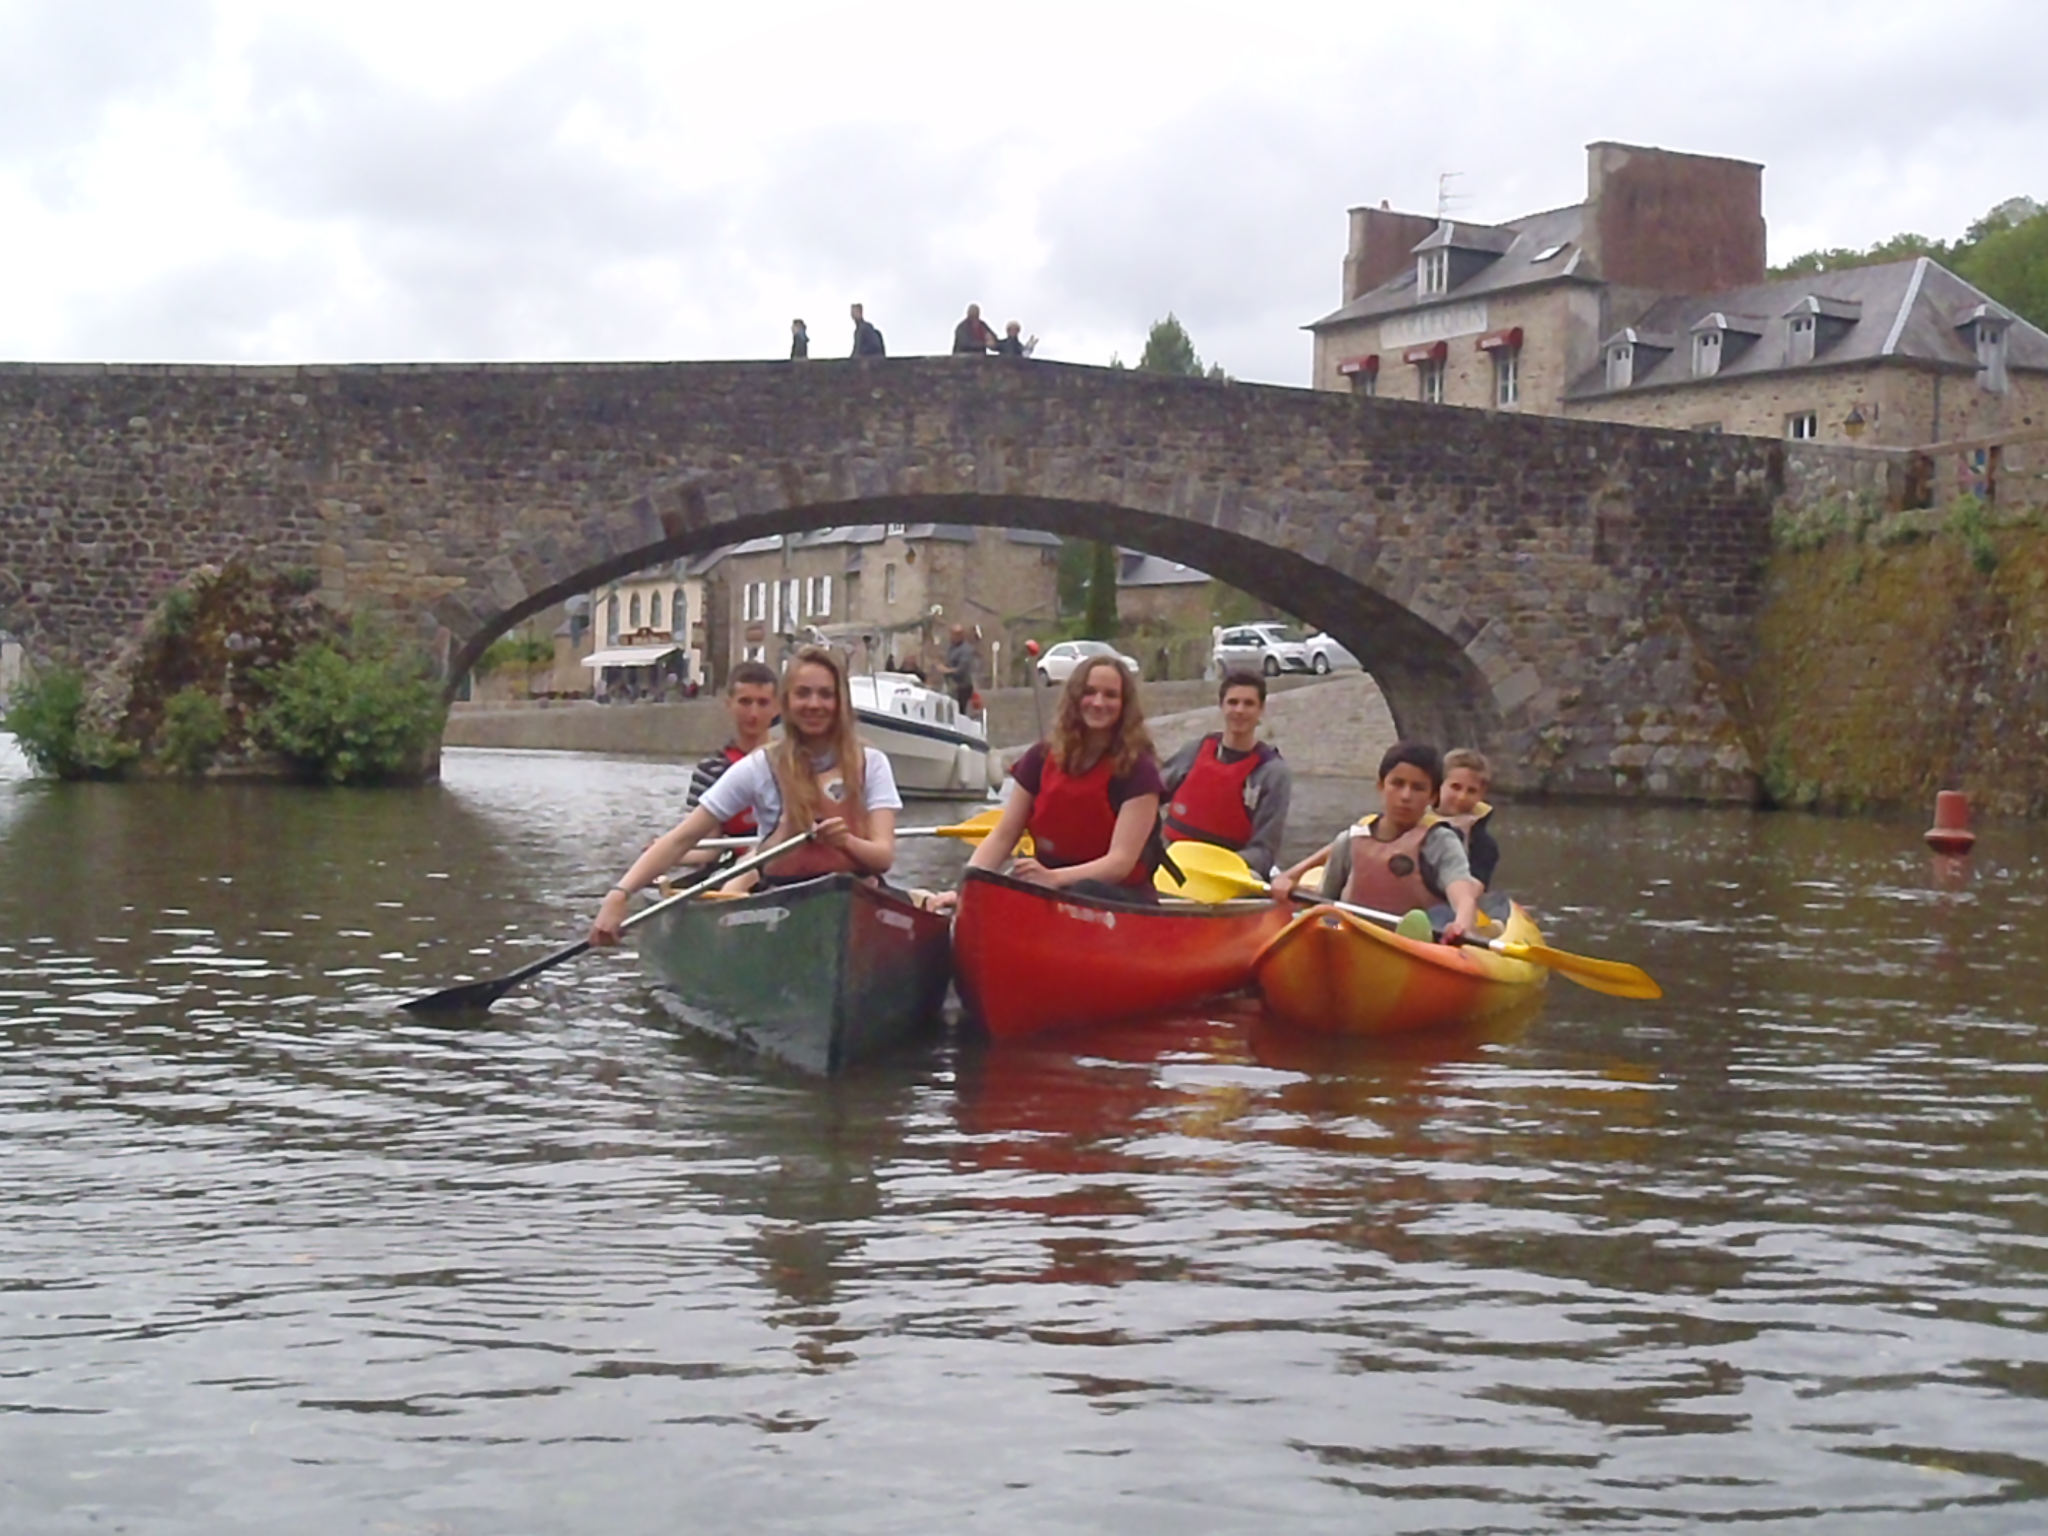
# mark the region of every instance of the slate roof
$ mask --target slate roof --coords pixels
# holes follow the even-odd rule
[[[1184,564],[1134,550],[1120,549],[1118,586],[1125,588],[1161,587],[1205,583],[1210,579],[1206,573]]]
[[[1386,282],[1304,328],[1312,331],[1352,321],[1426,309],[1437,303],[1455,303],[1570,277],[1585,281],[1595,280],[1590,270],[1582,270],[1581,241],[1586,207],[1581,204],[1537,213],[1494,226],[1446,221],[1415,247],[1419,250],[1442,246],[1471,250],[1502,249],[1502,253],[1481,271],[1444,294],[1419,303],[1415,292],[1417,279],[1414,262]],[[1544,261],[1535,258],[1551,251]]]
[[[1658,300],[1628,328],[1654,346],[1672,348],[1653,362],[1639,354],[1634,381],[1623,389],[1608,390],[1604,362],[1606,344],[1616,337],[1603,338],[1601,360],[1571,383],[1566,398],[1579,399],[1787,371],[1896,360],[1936,365],[1974,374],[1978,366],[1974,340],[1957,326],[1990,300],[1981,291],[1927,257],[1789,278],[1706,295],[1672,296]],[[1694,376],[1688,335],[1714,312],[1763,320],[1760,335],[1707,378]],[[2008,370],[2048,371],[2048,333],[2014,316],[2004,336]],[[1789,363],[1790,314],[1796,309],[1817,309],[1822,316],[1856,315],[1824,327],[1811,362]],[[1998,316],[2011,312],[1992,304]],[[1737,321],[1747,331],[1752,321]]]
[[[852,546],[857,556],[859,546],[881,543],[888,535],[888,524],[836,526],[785,535],[769,535],[721,547],[689,563],[692,574],[700,574],[728,557],[797,548]],[[910,542],[935,540],[956,543],[972,543],[979,531],[976,525],[929,523],[907,523],[901,536]],[[1003,529],[1007,542],[1035,547],[1058,547],[1061,541],[1056,534],[1028,529]]]

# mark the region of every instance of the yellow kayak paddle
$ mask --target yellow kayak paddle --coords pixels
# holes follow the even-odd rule
[[[1663,996],[1661,987],[1641,968],[1629,963],[1583,956],[1543,945],[1465,935],[1460,942],[1551,969],[1590,989],[1611,995],[1639,999],[1655,999]],[[1270,894],[1270,885],[1255,876],[1236,851],[1192,840],[1173,843],[1172,853],[1187,880],[1176,886],[1162,870],[1155,878],[1155,885],[1164,893],[1211,904],[1252,895]],[[1317,893],[1294,891],[1292,898],[1305,904],[1334,906],[1389,926],[1398,926],[1400,916],[1330,899]]]

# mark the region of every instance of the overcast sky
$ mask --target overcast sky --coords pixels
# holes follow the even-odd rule
[[[1460,216],[1493,221],[1581,199],[1588,141],[1617,139],[1762,161],[1773,258],[1915,230],[1946,238],[2006,196],[2048,197],[2048,7],[2039,0],[1521,4],[1263,3],[797,4],[606,0],[0,0],[0,359],[246,361],[762,357],[785,353],[791,316],[807,318],[819,356],[848,350],[847,302],[863,299],[897,352],[943,351],[967,301],[1043,336],[1042,355],[1079,362],[1134,359],[1153,318],[1177,311],[1203,354],[1245,378],[1304,384],[1311,348],[1299,326],[1336,306],[1348,207],[1369,202],[1429,213],[1450,170]]]

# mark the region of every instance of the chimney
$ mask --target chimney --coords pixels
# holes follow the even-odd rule
[[[1434,217],[1394,212],[1383,203],[1379,208],[1355,208],[1350,211],[1350,242],[1343,270],[1343,303],[1347,304],[1399,274],[1412,269],[1414,262],[1413,247],[1435,230],[1438,221]]]
[[[1765,225],[1761,203],[1761,165],[1743,161],[1606,142],[1589,144],[1588,190],[1583,247],[1596,275],[1612,284],[1670,293],[1706,293],[1765,281]]]

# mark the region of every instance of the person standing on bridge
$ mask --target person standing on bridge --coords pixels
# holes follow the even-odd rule
[[[791,360],[802,360],[808,358],[808,333],[805,323],[800,317],[792,321],[791,331],[792,337],[790,355]]]
[[[984,356],[999,344],[994,332],[982,318],[978,304],[970,304],[963,319],[956,327],[951,351],[955,355],[967,355]]]
[[[1035,334],[1027,340],[1021,339],[1021,323],[1013,320],[1007,323],[1005,336],[995,342],[994,349],[997,355],[1009,358],[1023,359],[1032,355],[1039,339]]]
[[[1179,750],[1161,768],[1168,791],[1162,832],[1168,843],[1189,840],[1212,843],[1238,852],[1256,875],[1276,869],[1284,841],[1291,796],[1291,769],[1272,745],[1257,739],[1267,695],[1266,679],[1249,671],[1232,671],[1222,680],[1218,695],[1223,728]]]
[[[851,305],[850,314],[854,324],[854,336],[851,356],[856,358],[871,357],[879,358],[887,355],[882,331],[864,318],[863,304],[855,303]]]

